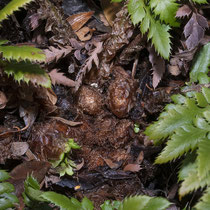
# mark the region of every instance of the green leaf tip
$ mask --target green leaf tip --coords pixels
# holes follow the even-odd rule
[[[3,20],[9,18],[7,17],[15,12],[13,11],[17,11],[20,7],[22,7],[31,2],[35,0],[14,0],[10,1],[1,11],[0,9],[0,23]]]

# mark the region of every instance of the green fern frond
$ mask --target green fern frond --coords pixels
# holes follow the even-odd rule
[[[204,195],[203,195],[198,203],[197,203],[195,207],[197,210],[201,210],[210,209],[210,187],[208,187],[205,191]]]
[[[21,7],[25,6],[26,4],[31,2],[32,1],[34,0],[14,0],[10,1],[1,11],[0,9],[0,23],[3,20],[9,18],[7,17],[15,12],[13,11],[16,11]]]
[[[193,121],[196,115],[203,111],[204,111],[196,105],[195,99],[191,98],[186,98],[185,104],[184,105],[178,104],[167,105],[165,109],[166,111],[162,113],[161,114],[158,121],[146,128],[145,133],[147,135],[152,139],[155,140],[155,144],[159,144],[162,142],[161,140],[166,138],[171,135],[179,128],[186,125],[192,124]]]
[[[38,64],[33,64],[28,61],[22,61],[20,62],[12,61],[6,65],[4,69],[4,71],[8,76],[12,75],[16,81],[20,82],[23,81],[27,83],[29,83],[29,81],[36,85],[40,85],[47,88],[51,88],[51,81],[47,73],[42,69],[40,67]]]
[[[145,132],[151,139],[155,140],[155,144],[161,143],[168,138],[167,144],[156,160],[158,164],[169,162],[181,156],[185,155],[185,159],[182,164],[181,168],[178,175],[179,181],[182,181],[179,193],[180,198],[200,188],[202,189],[206,187],[210,188],[210,166],[209,164],[210,154],[210,90],[208,80],[204,79],[204,83],[198,85],[186,86],[183,90],[186,96],[179,94],[172,97],[174,103],[166,106],[165,111],[160,114],[158,121],[148,127]],[[210,45],[207,43],[199,53],[196,60],[193,65],[190,75],[191,82],[200,81],[199,76],[201,73],[207,77],[209,72],[209,50]],[[200,202],[196,205],[196,209],[200,210],[209,207],[210,201],[209,191],[207,191],[202,198]]]
[[[195,127],[191,125],[185,125],[180,128],[176,129],[175,134],[172,135],[170,140],[167,141],[167,145],[158,157],[155,162],[156,163],[160,164],[168,162],[180,157],[181,156],[185,153],[195,150],[197,148],[198,142],[205,138],[207,132],[206,131]]]
[[[209,2],[206,0],[191,0],[194,2],[200,4],[205,4]]]
[[[142,210],[147,209],[154,210],[158,209],[159,210],[163,210],[167,208],[171,203],[166,200],[166,199],[158,197],[140,196],[135,196],[127,198],[120,204],[119,210],[126,210],[130,209],[135,210]]]
[[[158,21],[151,20],[151,22],[148,35],[148,39],[151,39],[154,46],[156,50],[163,58],[168,59],[171,50],[171,46],[170,35],[168,31],[170,30],[170,26],[168,25],[162,24]]]
[[[198,54],[197,55],[193,64],[190,74],[190,82],[195,82],[199,81],[199,76],[202,72],[203,73],[207,75],[208,75],[208,72],[210,72],[210,43],[209,43],[202,47],[202,48]]]
[[[179,190],[179,194],[180,198],[181,198],[187,194],[188,194],[200,188],[204,188],[206,186],[210,184],[210,174],[207,176],[201,179],[198,174],[197,171],[197,162],[195,168],[192,164],[193,168],[190,172],[186,178],[185,176],[185,178],[181,184],[181,186]]]
[[[40,49],[30,46],[1,46],[0,44],[0,53],[2,53],[2,56],[8,60],[10,61],[11,60],[22,61],[20,60],[41,61],[45,61],[45,54]]]
[[[176,0],[151,0],[150,3],[149,3],[154,12],[154,13],[157,17],[159,15],[161,21],[165,21],[164,22],[171,25],[172,26],[177,26],[181,25],[176,21],[175,15],[176,17],[176,11],[177,11],[179,6],[176,2]]]

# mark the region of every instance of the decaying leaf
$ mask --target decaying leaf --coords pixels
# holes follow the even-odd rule
[[[6,96],[1,90],[0,92],[0,109],[6,108],[5,107],[8,101]]]
[[[188,5],[184,5],[178,9],[176,13],[176,17],[179,18],[186,17],[184,16],[189,16],[190,15],[192,11],[189,7]]]
[[[185,24],[184,30],[184,34],[186,39],[186,45],[189,50],[193,49],[194,48],[199,44],[201,40],[204,36],[205,29],[208,28],[208,23],[205,17],[199,14],[193,13],[192,17],[190,19],[186,25]]]
[[[38,108],[37,104],[29,104],[25,102],[24,104],[20,105],[19,109],[20,117],[22,117],[26,126],[29,128],[31,128],[31,127],[35,121],[38,113]]]
[[[91,54],[87,60],[82,66],[80,70],[77,75],[76,79],[76,83],[75,90],[77,91],[81,85],[83,79],[86,74],[87,73],[91,70],[93,63],[93,61],[98,68],[99,64],[98,54],[102,51],[103,47],[103,42],[95,42],[92,44],[94,44],[96,48],[91,52]]]
[[[64,73],[60,72],[59,73],[57,69],[53,69],[55,70],[52,70],[49,74],[50,77],[53,85],[58,84],[58,85],[61,84],[65,86],[72,87],[76,86],[75,85],[75,81],[74,81],[70,79],[65,76],[64,77]]]
[[[115,169],[119,168],[120,164],[118,163],[114,163],[111,159],[105,158],[102,159],[106,162],[105,163],[110,167],[108,168]]]
[[[87,21],[91,18],[94,13],[95,12],[91,11],[89,12],[83,12],[69,16],[67,19],[67,20],[71,26],[74,31],[77,31],[82,28]]]
[[[48,63],[50,63],[55,60],[56,62],[61,58],[66,57],[70,52],[71,54],[72,48],[73,47],[69,46],[61,47],[61,45],[58,49],[58,47],[56,48],[52,46],[50,46],[49,49],[47,49],[43,50],[46,56],[46,60],[44,60]]]
[[[141,168],[139,164],[130,164],[126,165],[123,169],[123,171],[126,171],[137,172],[141,170]]]
[[[114,3],[110,1],[104,0],[99,1],[101,2],[101,6],[103,10],[104,15],[106,18],[109,24],[109,25],[113,26],[113,22],[116,16],[116,15],[122,7],[122,3],[116,2]]]
[[[32,161],[24,162],[13,169],[10,173],[11,178],[8,181],[14,185],[16,190],[15,194],[16,194],[19,198],[24,190],[24,182],[27,177],[27,176],[32,175],[36,178],[38,182],[41,182],[44,178],[46,173],[50,167],[51,165],[50,163],[42,161],[38,161],[34,160]]]
[[[11,147],[11,151],[14,157],[15,156],[21,156],[25,154],[29,147],[29,146],[27,142],[12,142]]]
[[[84,27],[82,28],[76,32],[75,32],[78,37],[81,41],[85,41],[90,40],[95,29],[92,29],[88,27]]]
[[[65,118],[59,117],[51,117],[49,118],[57,120],[65,124],[71,126],[75,126],[80,125],[83,123],[81,122],[76,122],[64,119]]]
[[[85,162],[83,158],[82,157],[82,162],[76,165],[76,166],[75,170],[78,171],[83,167]]]
[[[152,65],[153,73],[153,88],[156,88],[160,81],[165,71],[165,62],[163,58],[156,53],[154,47],[149,47],[148,50],[150,54],[149,55],[149,59]]]

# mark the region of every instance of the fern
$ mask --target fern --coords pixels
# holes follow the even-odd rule
[[[14,0],[10,1],[1,11],[0,9],[0,22],[5,19],[7,19],[8,16],[14,13],[14,11],[18,10],[21,6],[22,7],[28,3],[29,3],[34,0]]]
[[[33,64],[29,62],[25,62],[23,61],[19,62],[13,61],[5,65],[4,71],[8,76],[13,75],[15,80],[19,82],[23,81],[27,83],[31,82],[34,84],[40,85],[47,88],[51,88],[51,82],[49,77],[47,73],[42,69],[40,67],[38,64]]]
[[[156,50],[163,58],[168,59],[170,54],[171,48],[170,34],[169,31],[171,27],[178,27],[180,24],[176,20],[175,16],[178,9],[179,5],[176,0],[152,0],[148,1],[140,0],[128,0],[128,10],[131,19],[134,25],[140,24],[140,30],[142,34],[148,33],[148,41],[150,39]],[[200,4],[208,2],[205,0],[194,0],[194,2]],[[112,0],[112,2],[120,2],[123,0]]]
[[[210,98],[209,77],[208,77],[210,61],[209,56],[210,44],[206,44],[201,50],[196,57],[190,75],[190,82],[187,84],[192,86],[185,87],[182,91],[186,94],[181,94],[172,96],[173,104],[167,105],[164,112],[159,117],[158,121],[146,128],[145,133],[151,139],[153,139],[155,144],[159,144],[166,140],[168,140],[164,149],[157,158],[155,162],[159,164],[171,161],[185,155],[185,159],[182,164],[179,173],[179,180],[182,181],[179,193],[180,198],[187,194],[188,194],[197,189],[206,187],[206,190],[200,202],[196,205],[196,209],[206,209],[203,207],[208,207],[210,203],[210,198],[209,194],[210,190],[210,167],[209,163],[210,155]],[[196,85],[192,82],[195,82],[200,80],[200,85]]]
[[[9,61],[11,60],[15,60],[18,61],[22,60],[27,61],[25,60],[36,61],[45,61],[45,56],[43,52],[39,49],[34,47],[28,46],[2,46],[0,43],[0,53],[2,53],[2,56]]]
[[[193,64],[192,69],[190,73],[191,82],[198,82],[202,84],[205,83],[210,83],[210,77],[208,77],[207,82],[202,82],[202,78],[205,77],[206,79],[209,70],[210,62],[210,42],[203,47],[199,53],[196,58],[196,62]]]
[[[8,45],[9,41],[5,40],[0,40],[0,53],[4,60],[0,61],[0,65],[4,71],[8,76],[12,75],[16,81],[21,82],[21,81],[29,83],[29,81],[35,85],[40,85],[47,88],[51,88],[51,81],[48,75],[38,64],[34,64],[30,62],[37,62],[45,61],[45,56],[42,50],[36,48],[31,46],[21,45],[23,46],[14,46]],[[5,19],[15,11],[22,7],[33,0],[11,0],[0,12],[0,22]]]
[[[74,198],[68,198],[67,196],[50,191],[46,192],[40,191],[38,182],[32,177],[28,177],[26,181],[25,182],[25,191],[24,195],[30,199],[34,200],[32,201],[47,202],[53,204],[57,206],[62,210],[68,210],[66,209],[77,210],[93,210],[94,208],[93,204],[88,198],[84,197],[81,202]],[[152,209],[157,210],[155,209],[162,210],[168,208],[171,203],[169,202],[164,198],[157,197],[141,196],[135,196],[127,198],[123,201],[113,201],[111,204],[110,201],[106,201],[101,205],[101,209],[104,210],[108,210],[106,209],[113,210],[115,209],[124,210],[130,209],[135,210],[147,209],[154,210]],[[31,202],[27,202],[28,207],[30,203]]]

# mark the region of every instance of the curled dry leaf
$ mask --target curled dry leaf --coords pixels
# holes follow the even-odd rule
[[[57,102],[57,97],[55,93],[54,94],[53,90],[48,88],[49,89],[44,89],[45,92],[48,98],[53,105],[55,105]]]
[[[106,162],[105,163],[110,167],[108,168],[115,169],[119,168],[120,164],[116,163],[115,163],[110,159],[106,158],[108,159],[104,158],[102,159]]]
[[[123,169],[123,171],[126,171],[137,172],[141,170],[141,168],[139,164],[130,164],[126,165]]]
[[[155,51],[154,47],[148,47],[149,55],[149,60],[152,65],[153,73],[153,88],[156,88],[159,83],[160,82],[165,71],[165,62],[163,58],[161,56],[157,55],[156,51]]]
[[[71,26],[74,31],[77,31],[82,28],[87,21],[91,18],[94,13],[95,12],[91,11],[89,12],[83,12],[76,14],[70,16],[66,19]]]
[[[26,142],[12,142],[11,147],[11,151],[14,157],[15,156],[20,156],[24,155],[27,151],[29,147],[29,144]]]
[[[178,9],[176,13],[176,17],[179,18],[186,17],[184,16],[189,16],[190,15],[192,11],[189,7],[188,5],[184,5]]]
[[[77,75],[76,79],[76,83],[75,90],[77,91],[81,85],[83,79],[86,74],[87,73],[91,70],[93,63],[93,61],[98,68],[99,64],[98,54],[101,53],[101,52],[103,48],[103,42],[95,42],[93,43],[96,48],[92,51],[90,56],[82,66],[80,70]]]
[[[78,37],[81,41],[86,41],[91,39],[92,35],[95,30],[96,29],[92,29],[88,27],[84,27],[82,28],[76,32],[75,32]]]
[[[24,128],[28,127],[26,128],[31,128],[31,127],[35,121],[38,114],[38,105],[36,104],[29,104],[25,103],[21,105],[20,105],[19,109],[20,117],[22,117],[24,121],[26,127]]]
[[[84,162],[85,163],[83,158],[82,157],[82,162],[76,165],[76,166],[75,170],[78,171],[84,166]]]
[[[50,45],[49,49],[47,49],[43,50],[46,56],[46,60],[44,60],[48,63],[50,63],[55,60],[56,62],[61,58],[66,57],[70,52],[71,54],[72,48],[71,46],[59,47],[60,48],[56,47],[58,48],[51,46]]]
[[[8,101],[6,96],[1,90],[0,92],[0,109],[6,108],[5,107]]]
[[[208,28],[208,23],[205,17],[199,14],[193,13],[192,17],[190,19],[187,24],[186,24],[184,28],[184,34],[186,39],[187,37],[186,43],[187,49],[191,50],[192,49],[196,47],[200,42],[201,40],[204,36],[205,29]]]
[[[76,86],[75,85],[75,81],[74,81],[70,79],[65,76],[64,77],[64,73],[60,72],[59,73],[57,69],[53,69],[50,73],[48,73],[51,79],[51,81],[53,85],[58,84],[58,85],[61,84],[65,86],[72,87]]]

